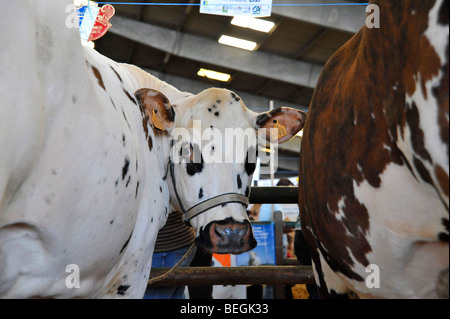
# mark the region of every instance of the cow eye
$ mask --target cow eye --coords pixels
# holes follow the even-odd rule
[[[199,148],[196,144],[194,149],[191,145],[191,155],[189,161],[186,162],[186,169],[188,174],[192,176],[196,174],[197,173],[201,173],[203,169],[204,165],[203,157]]]
[[[182,156],[187,159],[191,159],[192,155],[193,151],[192,153],[192,149],[191,147],[186,145],[187,146],[183,147],[183,151],[181,152],[183,152]]]
[[[180,159],[184,159],[189,161],[192,156],[192,147],[186,143],[179,148],[179,155]]]

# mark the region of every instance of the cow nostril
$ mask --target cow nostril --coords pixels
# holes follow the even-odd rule
[[[227,238],[230,234],[230,228],[226,227],[222,227],[218,225],[216,225],[215,230],[214,228],[215,233],[219,238],[223,239]]]
[[[196,240],[197,244],[204,245],[204,248],[208,249],[213,252],[221,254],[229,254],[227,253],[238,254],[252,249],[256,246],[256,242],[252,233],[252,228],[250,222],[233,222],[225,223],[212,221],[207,227],[208,229],[206,233],[204,230]]]
[[[247,234],[249,230],[248,227],[244,226],[233,227],[216,225],[214,229],[214,232],[218,239],[222,241],[229,240],[233,241],[236,240],[243,238]]]
[[[240,228],[239,228],[237,232],[238,236],[240,237],[244,237],[247,233],[249,229],[248,227],[244,226]]]

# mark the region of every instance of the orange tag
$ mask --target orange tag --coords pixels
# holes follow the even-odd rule
[[[283,125],[282,125],[277,121],[278,122],[274,123],[274,129],[271,130],[271,139],[273,140],[277,140],[287,135],[286,127]]]
[[[159,119],[156,114],[157,112],[154,110],[153,109],[152,116],[152,122],[155,127],[161,130],[165,130],[163,126],[163,125]]]

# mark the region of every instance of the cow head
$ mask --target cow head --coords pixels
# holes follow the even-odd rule
[[[258,135],[265,140],[273,139],[273,128],[281,128],[281,134],[274,138],[279,142],[284,142],[297,133],[303,127],[305,120],[305,113],[291,108],[280,108],[260,114],[250,111],[236,94],[224,89],[213,88],[177,101],[171,105],[164,95],[151,89],[141,89],[136,92],[136,96],[150,118],[155,129],[167,131],[170,135],[170,150],[168,158],[168,175],[170,175],[171,202],[175,208],[187,213],[186,219],[197,231],[196,244],[206,250],[217,253],[240,253],[253,249],[256,245],[246,211],[252,176],[256,166],[256,154],[258,143]]]

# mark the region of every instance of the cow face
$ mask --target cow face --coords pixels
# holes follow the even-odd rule
[[[188,213],[186,219],[197,231],[196,244],[209,252],[238,254],[253,249],[256,245],[246,211],[252,176],[256,166],[256,154],[259,136],[265,141],[273,138],[270,128],[282,128],[282,133],[278,135],[277,142],[284,142],[297,133],[304,126],[305,114],[295,109],[283,108],[260,114],[248,110],[240,98],[233,92],[223,89],[212,88],[178,101],[174,101],[172,106],[161,93],[148,89],[137,90],[136,95],[157,130],[166,130],[170,135],[170,149],[168,157],[168,172],[170,176],[171,202],[175,208]]]

